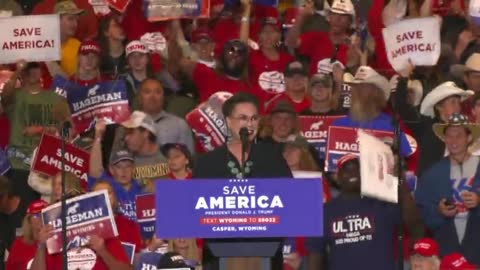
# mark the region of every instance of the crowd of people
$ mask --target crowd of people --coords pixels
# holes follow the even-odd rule
[[[119,236],[107,239],[92,234],[86,244],[68,247],[68,269],[161,269],[166,268],[219,269],[221,265],[208,246],[219,239],[158,239],[155,235],[143,236],[137,221],[136,195],[155,193],[155,182],[165,179],[188,180],[198,178],[294,178],[305,172],[322,174],[324,206],[324,231],[321,237],[285,239],[271,261],[271,269],[299,270],[398,269],[397,262],[404,260],[404,269],[423,270],[480,269],[480,20],[479,1],[449,0],[306,0],[301,3],[284,1],[273,7],[246,0],[234,1],[210,1],[209,18],[185,18],[154,22],[147,20],[145,0],[131,0],[123,12],[85,0],[1,0],[0,17],[27,15],[58,14],[60,19],[61,60],[48,62],[28,62],[23,59],[0,66],[10,77],[1,85],[0,124],[0,160],[8,162],[9,168],[0,178],[0,255],[4,260],[0,269],[62,269],[62,254],[48,254],[46,242],[53,234],[53,226],[42,224],[41,211],[66,196],[70,198],[94,191],[107,190]],[[356,153],[329,160],[325,148],[314,147],[304,135],[301,118],[335,117],[330,126],[365,129],[393,133],[396,124],[400,125],[400,149],[393,149],[401,156],[403,174],[418,178],[413,188],[400,180],[399,193],[403,206],[361,196],[361,161]],[[412,60],[403,70],[395,71],[388,61],[382,29],[401,20],[437,16],[441,21],[440,35],[441,54],[435,66],[415,66]],[[126,85],[129,113],[128,119],[115,123],[111,119],[97,118],[86,128],[76,126],[65,94],[76,89],[52,89],[59,77],[69,85],[92,87],[105,82],[120,81]],[[64,176],[66,193],[62,193],[62,174],[47,175],[31,168],[43,134],[68,137],[68,142],[89,153],[88,178],[69,173]],[[221,121],[225,126],[224,143],[214,149],[205,148],[206,139],[195,131],[187,115],[219,93],[229,94],[221,106]],[[229,258],[226,263],[227,270],[261,269],[262,261],[257,258]],[[121,243],[136,245],[133,262],[126,255]],[[404,232],[402,253],[397,243],[399,228]],[[248,129],[248,147],[243,147],[241,131]]]

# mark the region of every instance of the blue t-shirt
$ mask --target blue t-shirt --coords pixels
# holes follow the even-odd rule
[[[137,220],[136,213],[136,196],[144,193],[143,192],[142,188],[135,179],[132,179],[131,188],[128,190],[126,190],[110,176],[104,172],[100,178],[88,177],[88,186],[90,190],[98,179],[102,179],[108,181],[112,185],[117,201],[117,212],[125,217],[130,220],[135,221]]]
[[[309,238],[306,242],[307,249],[311,252],[319,252],[323,253],[327,245],[330,250],[328,259],[329,265],[328,269],[335,270],[345,270],[358,269],[359,263],[361,263],[362,269],[375,270],[391,270],[395,269],[395,262],[393,250],[395,237],[394,233],[400,221],[399,209],[396,205],[367,198],[346,199],[341,197],[338,197],[325,204],[324,213],[324,236],[321,238]]]

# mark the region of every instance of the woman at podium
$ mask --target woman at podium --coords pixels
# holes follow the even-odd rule
[[[256,178],[291,178],[292,176],[289,168],[281,153],[280,149],[269,143],[256,142],[256,137],[260,119],[259,110],[259,103],[255,96],[244,92],[238,92],[223,103],[222,110],[228,132],[226,143],[218,148],[199,157],[195,163],[195,167],[193,171],[193,178],[249,179]],[[209,244],[221,242],[228,242],[281,241],[280,239],[260,239],[214,239],[206,240],[203,252],[203,264],[205,270],[215,270],[223,268],[230,270],[262,270],[262,259],[254,257],[244,258],[235,257],[225,260],[225,264],[220,265],[218,258],[215,258],[210,249]],[[276,255],[271,260],[271,269],[282,269],[283,262],[281,249],[279,245]]]

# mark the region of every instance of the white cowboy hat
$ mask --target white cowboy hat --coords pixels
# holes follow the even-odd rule
[[[374,85],[384,92],[386,100],[388,100],[390,95],[390,91],[389,82],[386,78],[375,71],[375,70],[368,66],[362,66],[358,68],[358,69],[353,79],[344,76],[344,83],[355,84],[372,84]]]
[[[435,123],[433,126],[433,130],[436,136],[440,138],[443,142],[445,134],[446,127],[447,128],[453,126],[459,126],[467,128],[470,132],[470,136],[472,136],[472,142],[475,142],[480,136],[480,125],[473,123],[469,122],[468,118],[467,117],[463,115],[458,113],[453,113],[449,118],[447,123]]]
[[[408,89],[412,89],[414,93],[414,97],[413,104],[416,108],[421,102],[423,95],[423,87],[420,81],[418,80],[408,80],[407,87]],[[399,75],[393,75],[389,82],[391,92],[395,92],[397,88]]]
[[[435,105],[444,99],[451,96],[460,96],[462,102],[463,101],[474,94],[474,92],[470,90],[464,90],[458,87],[453,81],[448,81],[441,84],[435,88],[429,93],[425,97],[421,104],[420,113],[426,116],[435,117],[434,108]]]
[[[480,72],[480,53],[473,53],[467,60],[465,64],[465,65],[458,64],[450,66],[450,72],[455,78],[462,79],[463,75],[467,72],[472,72],[470,71],[476,72]]]

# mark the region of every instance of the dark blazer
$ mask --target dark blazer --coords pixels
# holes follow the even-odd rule
[[[259,142],[252,144],[248,160],[253,162],[250,175],[244,178],[289,178],[293,176],[287,164],[282,155],[280,148],[268,143]],[[236,162],[237,169],[240,165],[228,150],[227,146],[223,145],[212,151],[198,157],[194,164],[193,174],[193,178],[235,178],[227,164],[230,160]],[[206,240],[203,252],[203,269],[208,270],[215,270],[219,269],[218,258],[215,258],[208,247],[208,242],[225,242],[238,241],[242,242],[257,241],[281,241],[281,239],[275,238],[270,239],[260,238],[254,239],[214,239]],[[272,259],[271,270],[282,269],[283,261],[282,246],[279,246],[276,254]]]
[[[460,252],[473,264],[480,265],[480,206],[469,210],[465,235],[461,244],[458,239],[454,222],[454,218],[447,218],[440,214],[438,210],[438,205],[441,199],[446,198],[451,198],[453,193],[450,177],[450,160],[445,158],[435,164],[423,174],[415,192],[415,199],[423,217],[423,219],[429,230],[431,230],[435,239],[439,244],[441,256],[455,252]],[[480,194],[480,164],[475,173],[472,191]]]

